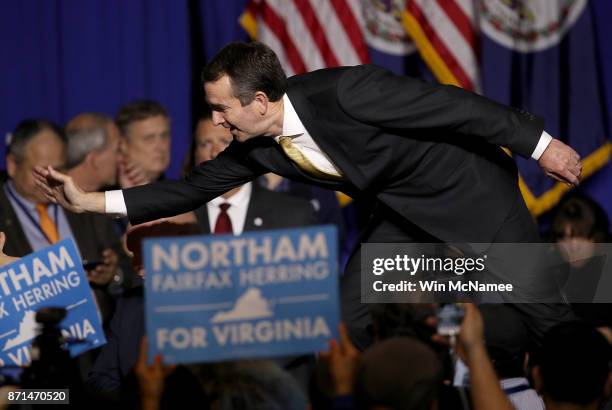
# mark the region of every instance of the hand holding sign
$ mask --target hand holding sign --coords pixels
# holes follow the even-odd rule
[[[4,252],[4,247],[6,240],[6,236],[4,232],[0,232],[0,266],[8,264],[14,262],[20,258],[8,256]]]
[[[65,239],[55,244],[23,257],[2,267],[0,274],[3,284],[0,288],[0,367],[4,365],[27,366],[32,358],[30,350],[32,341],[36,335],[36,313],[46,308],[65,308],[66,315],[58,326],[64,337],[82,342],[68,344],[67,348],[73,357],[87,350],[101,346],[106,342],[92,293],[86,279],[79,253],[72,239]],[[1,260],[7,258],[1,250],[6,236],[0,233],[0,250]]]
[[[176,366],[170,365],[163,365],[161,355],[157,355],[150,366],[147,362],[148,341],[145,335],[141,340],[138,360],[135,366],[134,371],[138,379],[142,400],[142,408],[156,408],[155,404],[158,404],[164,391],[165,379],[169,374],[173,372]]]

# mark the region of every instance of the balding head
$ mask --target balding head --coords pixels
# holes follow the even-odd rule
[[[89,152],[102,149],[105,147],[108,137],[109,128],[113,122],[111,118],[103,114],[91,113],[84,113],[78,115],[69,121],[66,127],[66,134],[68,142],[68,167],[71,168],[81,163],[85,158]]]
[[[84,113],[78,115],[68,122],[66,127],[67,147],[67,164],[70,169],[80,166],[87,168],[89,173],[98,180],[100,186],[116,184],[118,147],[119,141],[119,131],[112,118],[106,115],[97,113]]]

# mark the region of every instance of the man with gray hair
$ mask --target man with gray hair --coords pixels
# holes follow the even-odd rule
[[[78,115],[68,122],[66,127],[67,147],[67,165],[69,169],[68,173],[87,191],[97,191],[104,187],[116,185],[117,181],[118,158],[119,152],[119,131],[112,118],[106,115],[97,113],[84,113]]]
[[[99,191],[104,188],[116,185],[119,175],[118,171],[120,132],[112,117],[99,113],[82,113],[71,119],[64,128],[67,142],[67,173],[89,192]],[[116,272],[110,272],[104,269],[102,265],[95,267],[89,276],[96,283],[100,286],[107,287],[111,294],[120,293],[123,288],[129,288],[135,279],[133,273],[129,268],[130,264],[125,254],[112,249],[105,249],[99,261],[110,260],[115,260],[120,264],[122,269]],[[119,243],[120,237],[113,221],[97,222],[104,226],[105,236],[111,236],[113,242]]]

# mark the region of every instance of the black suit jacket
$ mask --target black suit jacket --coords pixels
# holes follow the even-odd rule
[[[317,224],[317,215],[312,205],[306,200],[282,193],[269,191],[255,183],[252,186],[252,191],[247,210],[243,232],[288,228],[312,225]],[[210,234],[210,224],[206,205],[203,205],[194,211],[203,234]]]
[[[137,223],[188,211],[234,187],[270,171],[288,178],[342,191],[351,196],[363,194],[373,196],[428,233],[446,242],[491,242],[516,201],[518,193],[516,165],[498,146],[504,146],[528,158],[537,144],[543,129],[543,120],[521,110],[512,109],[456,87],[432,84],[393,74],[374,65],[320,70],[290,78],[287,93],[300,119],[314,140],[342,172],[345,178],[342,182],[323,180],[305,173],[294,164],[270,137],[253,138],[243,143],[234,142],[214,160],[199,165],[186,180],[179,182],[170,181],[126,190],[124,194],[130,220]]]

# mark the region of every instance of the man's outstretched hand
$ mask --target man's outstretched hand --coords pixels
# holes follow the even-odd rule
[[[582,170],[582,166],[579,154],[570,147],[557,139],[552,139],[550,143],[537,162],[547,175],[559,181],[577,186],[579,183]]]
[[[51,166],[45,167],[36,166],[33,172],[38,188],[41,189],[45,196],[49,201],[60,205],[71,212],[78,213],[89,212],[104,213],[105,209],[104,193],[87,193],[75,184],[72,178],[55,170]]]

